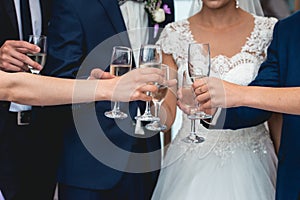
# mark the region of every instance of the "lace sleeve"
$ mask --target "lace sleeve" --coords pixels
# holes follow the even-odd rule
[[[246,46],[245,45],[243,51],[246,51],[250,53],[259,57],[262,61],[265,59],[266,55],[267,49],[272,39],[273,31],[274,26],[278,19],[274,18],[260,17],[256,16],[256,20],[255,21],[256,25],[256,29],[252,32],[250,39],[249,38],[248,42]]]
[[[188,21],[186,20],[182,20],[184,21],[180,21],[168,24],[164,29],[161,34],[159,39],[156,44],[160,44],[164,53],[167,54],[171,54],[175,61],[176,61],[180,58],[182,59],[187,58],[187,51],[188,45],[186,44],[190,43],[191,38],[191,34],[188,27]]]
[[[171,33],[173,32],[170,24],[168,24],[163,30],[161,33],[161,34],[158,41],[157,40],[157,44],[159,44],[162,48],[163,52],[166,54],[172,54],[172,48],[170,44],[172,44],[172,42],[170,36],[174,35]]]

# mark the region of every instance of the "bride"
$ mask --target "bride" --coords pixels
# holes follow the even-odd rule
[[[210,130],[205,128],[198,122],[197,127],[197,133],[205,138],[204,143],[186,143],[181,140],[189,134],[190,120],[184,114],[181,129],[168,149],[160,175],[152,199],[157,200],[177,199],[182,200],[202,199],[207,200],[275,200],[275,186],[277,159],[269,133],[263,124],[239,130]],[[165,27],[158,42],[162,47],[164,53],[163,61],[177,71],[180,77],[186,66],[181,64],[187,61],[187,51],[189,43],[209,43],[211,48],[211,76],[217,76],[228,81],[243,85],[250,83],[256,76],[260,65],[266,57],[266,50],[272,37],[272,30],[277,20],[273,18],[267,18],[258,16],[259,1],[253,0],[203,0],[201,11],[187,19],[172,23]],[[177,105],[168,105],[175,109]],[[166,104],[174,101],[165,100]]]

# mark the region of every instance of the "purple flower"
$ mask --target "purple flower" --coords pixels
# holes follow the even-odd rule
[[[165,4],[163,6],[163,10],[164,10],[166,14],[171,14],[171,9],[167,6],[169,5]]]
[[[157,35],[159,30],[159,24],[155,24],[154,27],[154,33],[153,38],[156,38]]]

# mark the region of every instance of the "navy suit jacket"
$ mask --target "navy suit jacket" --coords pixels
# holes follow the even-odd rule
[[[275,25],[273,39],[268,49],[267,59],[261,66],[258,74],[255,80],[249,85],[284,87],[300,86],[300,56],[299,52],[300,46],[300,12],[298,12],[280,21]],[[300,199],[300,136],[299,132],[300,116],[296,115],[283,114],[283,123],[281,141],[278,157],[279,157],[276,196],[277,200],[296,200]],[[225,127],[233,129],[247,127],[261,123],[268,119],[270,113],[262,110],[247,108],[233,108],[227,110],[226,114]]]
[[[129,40],[127,34],[117,36],[112,40],[106,40],[119,33],[126,31],[126,28],[123,19],[117,0],[56,0],[53,5],[53,11],[48,33],[49,49],[47,63],[41,74],[59,77],[76,78],[76,76],[86,78],[89,74],[91,69],[97,67],[102,67],[102,69],[109,70],[109,63],[113,45],[117,45],[130,46]],[[63,149],[61,163],[58,176],[59,182],[66,184],[85,188],[96,189],[108,189],[116,185],[121,178],[123,173],[122,170],[128,166],[128,161],[129,157],[119,157],[115,155],[112,149],[102,149],[104,156],[111,156],[110,160],[115,160],[120,168],[116,169],[107,166],[107,163],[100,162],[90,154],[90,148],[86,149],[82,142],[82,136],[78,127],[75,126],[72,114],[71,106],[60,106],[51,108],[53,113],[41,111],[41,118],[47,119],[48,116],[55,127],[55,131],[63,133],[64,137]],[[111,102],[102,101],[97,103],[75,105],[75,118],[80,118],[79,122],[83,127],[84,136],[96,146],[106,146],[101,140],[91,139],[93,133],[97,134],[97,130],[100,126],[107,138],[120,148],[130,152],[148,152],[160,149],[160,143],[158,134],[146,139],[138,138],[132,136],[135,127],[130,117],[124,120],[113,120],[104,116],[105,111],[111,110]],[[136,110],[139,102],[133,102],[131,103],[122,103],[124,111],[128,107],[128,111],[132,116],[136,115]],[[173,0],[167,0],[163,3],[167,3],[174,13]],[[155,160],[149,158],[154,165],[159,166],[161,162],[159,158]],[[98,121],[96,129],[91,122],[94,115]],[[165,22],[165,24],[174,20],[174,16],[170,14]],[[93,49],[102,42],[99,48]],[[93,113],[88,112],[95,108]],[[83,60],[86,58],[92,58],[89,60]],[[157,177],[157,171],[153,175]],[[106,43],[103,41],[110,41]]]

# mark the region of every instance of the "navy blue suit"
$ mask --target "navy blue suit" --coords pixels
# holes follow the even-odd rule
[[[54,1],[52,17],[49,28],[48,36],[49,48],[47,64],[41,74],[59,77],[74,78],[79,77],[79,78],[88,76],[92,68],[100,67],[108,71],[112,47],[117,45],[130,46],[129,40],[127,34],[120,37],[116,37],[103,49],[93,50],[96,46],[111,37],[126,30],[122,15],[117,0],[59,0]],[[43,108],[41,112],[37,109],[37,118],[42,119],[43,122],[51,121],[54,131],[63,134],[63,147],[58,175],[58,181],[64,185],[93,190],[110,190],[117,187],[124,187],[123,191],[124,199],[145,199],[150,198],[153,189],[155,185],[158,174],[158,170],[147,173],[127,173],[122,171],[130,165],[131,156],[125,157],[119,157],[109,149],[105,149],[106,154],[103,156],[111,156],[111,160],[117,161],[120,168],[114,169],[101,161],[99,161],[89,152],[83,144],[80,138],[81,133],[75,126],[72,114],[71,106],[50,107],[47,112]],[[95,114],[90,112],[95,107],[97,123],[102,129],[108,139],[120,148],[130,152],[149,152],[160,149],[159,135],[155,134],[150,138],[144,139],[133,136],[135,126],[133,120],[129,117],[124,120],[113,120],[104,116],[105,111],[111,110],[111,102],[103,101],[89,104],[79,104],[74,106],[76,116],[84,128],[85,136],[90,138],[93,133],[97,134],[93,126],[91,118]],[[128,113],[132,116],[136,115],[137,107],[144,103],[138,102],[133,102],[128,104],[122,103],[124,111],[128,105]],[[160,158],[154,158],[150,157],[144,161],[149,163],[149,165],[160,166]],[[90,139],[95,145],[104,146],[103,140]],[[167,3],[174,13],[173,0],[167,0],[163,3]],[[163,25],[174,20],[174,15],[169,15]],[[91,53],[96,56],[87,61],[83,59],[91,57],[87,55]],[[136,195],[126,194],[131,192],[136,193]],[[80,69],[81,65],[86,67],[84,69]],[[122,180],[127,177],[125,182]]]
[[[280,21],[275,25],[273,39],[268,49],[267,60],[262,64],[257,77],[250,85],[282,87],[287,87],[300,86],[300,58],[299,54],[300,44],[300,12],[298,12]],[[283,123],[281,141],[278,157],[279,159],[277,181],[276,200],[296,200],[300,199],[300,136],[299,132],[300,116],[296,115],[283,114]],[[248,108],[233,108],[227,110],[225,124],[225,128],[235,129],[255,125],[267,120],[270,115],[270,113],[266,111]]]

